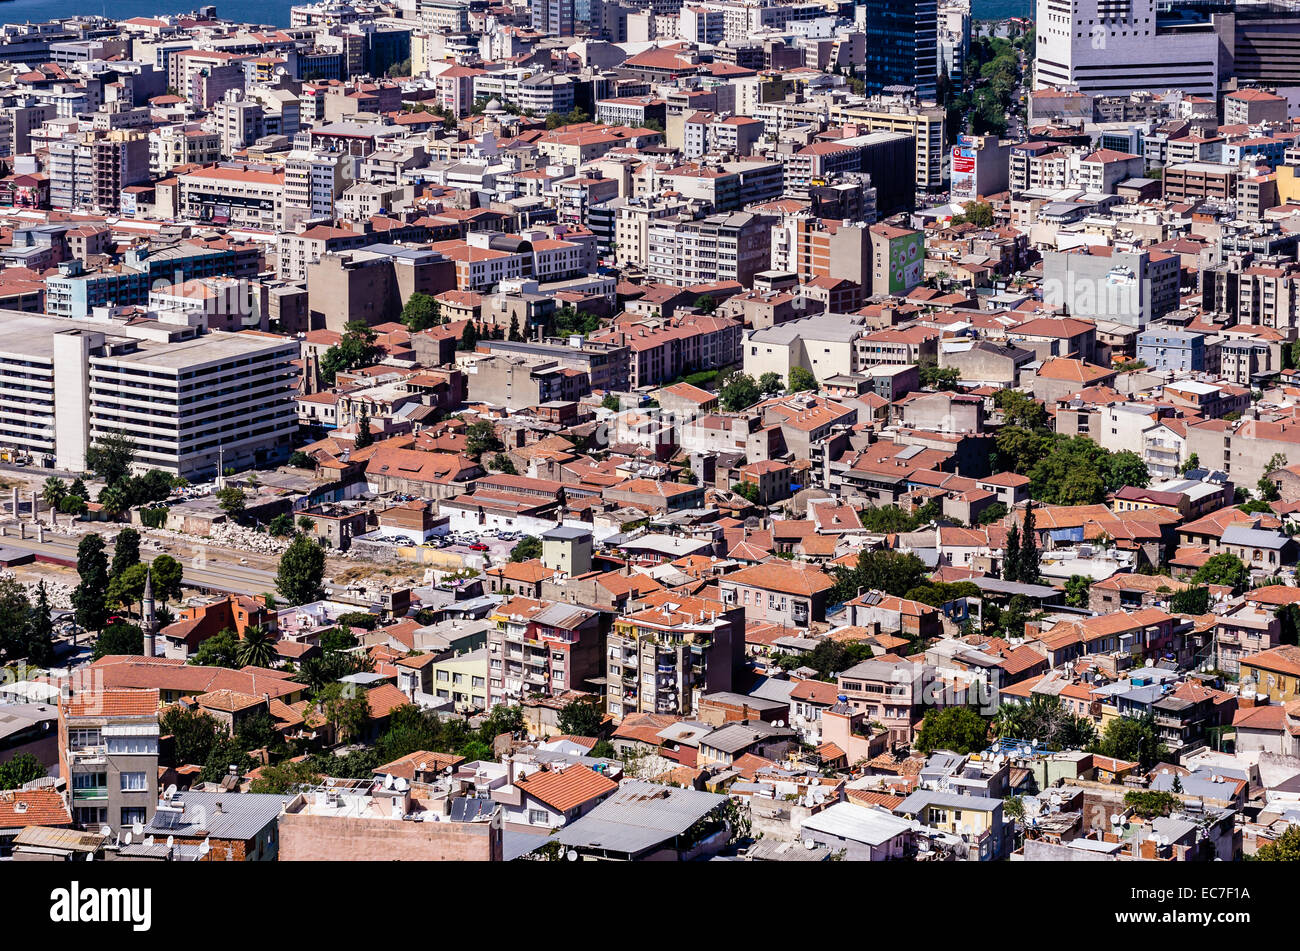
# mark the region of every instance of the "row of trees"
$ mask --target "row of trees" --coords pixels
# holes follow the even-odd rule
[[[987,748],[992,737],[1036,742],[1046,749],[1081,749],[1117,759],[1136,762],[1143,772],[1168,758],[1169,750],[1160,740],[1153,716],[1148,714],[1140,718],[1118,717],[1110,721],[1100,735],[1089,718],[1073,715],[1056,697],[1035,695],[1026,704],[1002,704],[992,718],[986,718],[970,707],[958,706],[930,709],[924,717],[915,742],[916,748],[925,754],[938,749],[971,754]]]
[[[159,555],[149,566],[142,562],[140,556],[140,535],[134,528],[123,528],[116,536],[111,564],[102,535],[94,533],[83,536],[78,546],[77,567],[79,582],[71,595],[76,625],[86,630],[99,632],[94,653],[96,658],[109,654],[140,654],[143,650],[143,632],[140,626],[115,614],[119,610],[130,612],[142,602],[147,580],[151,577],[154,597],[159,604],[155,617],[161,627],[171,622],[172,614],[166,603],[181,596],[184,569],[178,560],[169,555]]]
[[[1002,576],[1003,580],[1035,585],[1041,580],[1040,569],[1040,560],[1041,556],[1038,545],[1033,501],[1026,503],[1023,519],[1023,527],[1014,521],[1008,530],[1002,565]]]
[[[48,667],[54,663],[54,630],[49,597],[44,581],[38,582],[34,601],[29,598],[26,588],[13,577],[0,579],[0,653],[7,664],[23,660],[31,666]]]
[[[1004,421],[995,438],[996,454],[994,468],[1028,476],[1031,497],[1043,503],[1057,505],[1101,504],[1109,494],[1125,486],[1146,487],[1151,480],[1145,461],[1133,451],[1109,452],[1085,436],[1065,436],[1053,432],[1043,405],[1027,395],[1014,390],[1002,390],[995,397],[995,403],[1002,412]]]
[[[723,380],[719,390],[719,403],[726,412],[738,412],[756,403],[761,399],[783,393],[793,393],[818,390],[818,383],[812,372],[801,366],[791,367],[787,383],[777,372],[765,372],[757,379],[740,371],[733,372]]]

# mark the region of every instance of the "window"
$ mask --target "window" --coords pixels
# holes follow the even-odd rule
[[[146,811],[145,807],[132,806],[121,808],[121,826],[126,827],[138,822],[143,824],[146,820]]]
[[[97,728],[94,729],[69,729],[68,740],[69,747],[75,749],[85,749],[100,746],[102,742],[101,731]]]
[[[528,809],[528,822],[535,825],[546,824],[549,822],[549,815],[545,810],[537,809]]]
[[[85,790],[100,789],[106,786],[106,774],[102,772],[97,773],[74,773],[73,778],[73,790]]]
[[[148,791],[147,773],[143,772],[122,772],[120,775],[121,791],[125,792],[144,791]]]

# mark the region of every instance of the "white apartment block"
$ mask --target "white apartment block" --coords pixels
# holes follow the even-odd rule
[[[137,443],[137,465],[191,478],[213,476],[220,458],[224,466],[238,468],[269,462],[288,453],[297,424],[294,404],[296,341],[253,333],[199,333],[192,327],[155,321],[128,326],[104,321],[78,321],[7,311],[0,314],[7,330],[0,345],[0,447],[27,454],[34,463],[74,471],[84,470],[86,449],[109,432],[124,431]]]
[[[1219,38],[1208,23],[1202,28],[1159,29],[1155,0],[1037,0],[1036,26],[1035,87],[1077,85],[1080,92],[1123,97],[1136,90],[1161,91],[1179,89],[1185,95],[1216,96],[1218,84]]]

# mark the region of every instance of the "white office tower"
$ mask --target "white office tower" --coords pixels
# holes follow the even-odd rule
[[[1155,0],[1037,0],[1036,28],[1035,87],[1076,85],[1080,91],[1097,95],[1126,96],[1135,89],[1159,92],[1174,88],[1190,95],[1216,95],[1220,41],[1209,22],[1158,25]]]

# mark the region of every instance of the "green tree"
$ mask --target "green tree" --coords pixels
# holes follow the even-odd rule
[[[746,408],[757,402],[761,396],[758,385],[752,377],[737,370],[727,377],[723,382],[719,392],[719,399],[722,409],[728,412],[737,412]]]
[[[1067,605],[1079,608],[1086,608],[1089,603],[1089,590],[1092,580],[1089,576],[1082,575],[1072,575],[1065,584],[1066,600]]]
[[[1254,855],[1254,860],[1274,862],[1278,861],[1293,862],[1300,861],[1300,825],[1292,824],[1273,841],[1264,844],[1258,847]]]
[[[20,789],[28,783],[43,780],[49,771],[41,761],[28,752],[23,752],[0,764],[0,789]]]
[[[371,420],[368,410],[363,406],[358,416],[357,421],[358,431],[354,443],[354,448],[358,450],[363,449],[373,444],[374,438],[371,428]]]
[[[200,643],[191,660],[191,664],[199,666],[216,666],[236,669],[243,665],[238,661],[239,638],[233,630],[226,628],[214,635],[205,639]]]
[[[1097,749],[1102,755],[1125,760],[1138,762],[1141,770],[1145,772],[1155,764],[1167,758],[1169,750],[1160,742],[1153,715],[1149,714],[1141,718],[1117,717],[1108,723]]]
[[[88,505],[84,498],[80,496],[70,494],[60,501],[58,508],[60,513],[67,514],[76,517],[84,516],[88,510]]]
[[[852,569],[839,568],[830,594],[830,603],[839,603],[856,597],[860,591],[875,590],[901,597],[921,583],[928,573],[925,564],[916,556],[910,553],[882,549],[862,552],[859,556],[857,565]]]
[[[788,391],[792,393],[804,391],[815,391],[820,387],[813,373],[802,366],[795,366],[790,369]]]
[[[162,736],[172,736],[173,761],[171,765],[202,764],[206,762],[223,730],[218,721],[207,713],[188,709],[178,704],[166,708],[159,718],[159,728]]]
[[[179,599],[182,593],[183,567],[179,560],[167,554],[161,554],[154,559],[150,566],[153,587],[155,596],[165,602]]]
[[[783,389],[783,384],[781,375],[772,371],[762,373],[758,381],[758,387],[762,394],[766,396],[778,393]]]
[[[342,741],[353,741],[363,734],[370,717],[369,703],[364,693],[349,685],[334,683],[322,689],[318,698],[318,705],[322,713],[332,725],[336,736]]]
[[[60,502],[68,495],[68,488],[63,479],[51,475],[44,480],[41,499],[49,508],[57,509]]]
[[[97,638],[92,655],[94,660],[110,655],[125,655],[138,656],[143,654],[143,633],[139,626],[119,619],[106,625]]]
[[[597,737],[601,735],[604,716],[598,701],[593,698],[585,698],[570,702],[561,708],[558,719],[558,726],[561,733],[570,735],[588,737]]]
[[[325,565],[325,553],[320,544],[305,535],[296,536],[280,558],[277,575],[277,591],[291,605],[299,605],[323,599],[325,591],[322,582]]]
[[[973,524],[975,526],[980,526],[992,524],[1002,521],[1006,516],[1008,511],[1007,506],[1001,502],[993,502],[978,513],[975,518]]]
[[[123,528],[117,535],[114,542],[114,553],[110,570],[110,576],[117,576],[132,566],[140,563],[140,533],[132,528]]]
[[[48,773],[47,767],[34,755],[28,752],[24,752],[16,755],[4,763],[0,763],[0,790],[11,790],[18,789],[26,784],[46,777]]]
[[[245,752],[236,738],[222,734],[217,737],[199,774],[201,782],[218,783],[233,771],[237,776],[241,777],[255,767],[256,763]]]
[[[345,326],[340,342],[327,350],[320,360],[320,374],[325,382],[332,385],[338,373],[350,370],[373,363],[380,353],[380,348],[376,345],[377,333],[363,321],[350,321]]]
[[[1017,580],[1027,584],[1037,584],[1040,580],[1040,556],[1035,521],[1034,503],[1030,500],[1026,504],[1021,535],[1021,546],[1019,560],[1019,572]]]
[[[269,629],[261,625],[248,625],[240,639],[235,657],[241,666],[269,667],[275,655],[274,646],[277,638]]]
[[[618,413],[621,409],[621,400],[616,394],[608,394],[602,400],[601,404],[602,408]]]
[[[701,294],[697,296],[693,306],[703,314],[711,314],[717,310],[717,302],[714,297],[708,294]]]
[[[438,325],[442,322],[440,303],[431,295],[418,291],[411,294],[401,312],[400,320],[410,332],[417,333]]]
[[[26,634],[26,655],[28,663],[33,666],[45,668],[51,666],[55,660],[54,645],[54,628],[50,603],[45,582],[42,580],[38,583],[35,601],[32,607]]]
[[[952,392],[958,389],[960,377],[959,371],[954,368],[940,369],[935,361],[929,360],[923,360],[918,363],[918,378],[920,385],[923,389]]]
[[[148,573],[147,566],[137,562],[118,574],[111,577],[106,596],[107,604],[114,607],[130,608],[142,599]]]
[[[490,468],[497,472],[512,475],[518,475],[518,470],[511,458],[504,453],[498,453],[491,459]]]
[[[1237,556],[1227,552],[1223,552],[1209,558],[1192,576],[1192,583],[1199,585],[1225,585],[1236,589],[1244,586],[1249,580],[1250,570]]]
[[[1173,593],[1170,598],[1169,609],[1171,613],[1180,614],[1203,615],[1209,612],[1210,604],[1210,593],[1208,587],[1196,586]]]
[[[86,449],[85,456],[86,467],[108,485],[114,484],[128,476],[137,450],[136,442],[124,431],[113,431],[106,434]]]
[[[300,515],[297,521],[297,526],[299,531],[305,533],[311,533],[315,528],[316,524],[316,520],[306,515]]]
[[[83,536],[78,545],[77,568],[80,582],[72,594],[72,601],[76,622],[82,629],[99,631],[103,627],[107,617],[106,598],[109,581],[109,565],[102,536],[96,533]]]
[[[324,776],[308,761],[289,761],[263,766],[259,771],[258,776],[251,781],[249,789],[253,793],[284,795],[295,791],[303,787],[314,787],[324,780]]]
[[[980,202],[969,202],[964,205],[964,212],[956,216],[951,220],[953,225],[968,223],[981,228],[991,228],[994,223],[994,214],[990,205]]]
[[[1019,523],[1013,521],[1007,532],[1006,545],[1003,552],[1002,567],[1002,579],[1009,581],[1018,581],[1020,574],[1020,564],[1021,540]]]
[[[7,658],[12,659],[26,655],[28,644],[28,635],[31,623],[32,607],[23,585],[13,577],[0,579],[0,644]]]
[[[246,507],[246,498],[243,490],[238,487],[228,485],[217,490],[215,496],[219,507],[233,519],[237,520],[244,514]]]
[[[288,512],[282,512],[271,519],[267,526],[268,533],[275,537],[285,537],[294,533],[294,520],[292,514]]]
[[[760,490],[758,484],[747,482],[738,482],[732,484],[731,491],[754,504],[758,504],[760,497]]]
[[[116,519],[129,510],[131,503],[127,488],[128,482],[125,480],[114,485],[104,487],[99,493],[97,501],[106,515],[111,518]]]
[[[480,337],[478,329],[472,320],[466,322],[457,349],[463,352],[473,352],[476,348]]]
[[[469,424],[465,429],[466,441],[466,452],[477,461],[487,452],[499,452],[505,448],[497,434],[494,424],[487,420],[481,420]]]
[[[981,751],[988,746],[988,722],[971,708],[954,706],[940,709],[932,708],[926,712],[914,743],[915,748],[925,754],[940,749],[965,754]]]
[[[1129,486],[1144,488],[1150,484],[1150,475],[1147,465],[1137,453],[1127,450],[1109,453],[1107,461],[1107,485],[1113,489]]]
[[[1002,412],[1004,425],[1017,427],[1035,432],[1045,433],[1050,431],[1050,418],[1043,403],[1026,394],[1014,389],[1002,389],[994,397],[994,405]]]
[[[540,538],[533,536],[528,536],[517,543],[512,550],[509,557],[510,562],[520,562],[542,557],[542,544]]]

